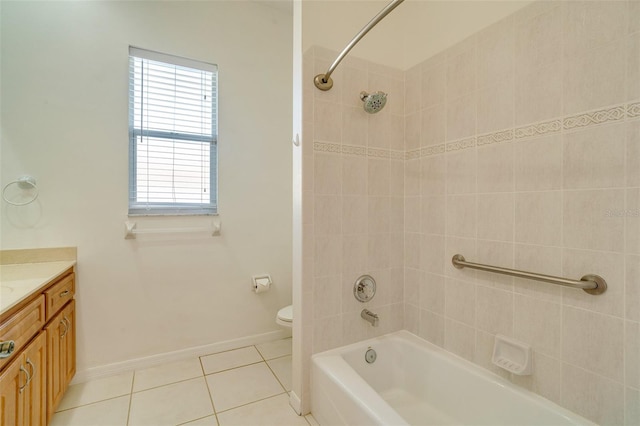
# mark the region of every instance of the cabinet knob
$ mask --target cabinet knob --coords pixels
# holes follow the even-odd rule
[[[67,296],[70,292],[69,290],[66,290],[62,292],[58,295],[61,297],[63,297]]]
[[[11,355],[15,348],[15,342],[11,340],[12,341],[8,341],[0,342],[0,359],[4,358],[8,358]]]

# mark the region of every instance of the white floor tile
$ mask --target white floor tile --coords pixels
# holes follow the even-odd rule
[[[320,426],[316,419],[314,418],[312,414],[309,414],[305,416],[305,418],[309,424],[309,425],[314,426]]]
[[[128,418],[130,395],[124,396],[71,409],[54,414],[51,421],[50,426],[126,426]]]
[[[283,394],[240,407],[218,414],[219,421],[221,426],[231,425],[250,426],[266,425],[281,426],[309,426],[304,417],[298,416],[289,405],[289,398],[287,394]]]
[[[208,416],[204,418],[200,419],[190,422],[185,423],[180,426],[218,426],[219,424],[215,415],[211,416]]]
[[[130,372],[69,386],[62,400],[56,411],[60,411],[92,403],[130,394],[133,380],[133,372]]]
[[[151,425],[155,426],[166,425],[175,425],[204,417],[213,414],[213,409],[207,387],[204,378],[197,378],[132,394],[129,422],[129,426],[142,425]]]
[[[206,376],[207,381],[213,400],[216,412],[222,411],[282,393],[285,391],[265,363],[259,363]]]
[[[274,373],[287,392],[291,390],[292,372],[292,360],[291,356],[287,356],[269,360],[267,363]]]
[[[292,351],[292,338],[287,338],[274,341],[256,345],[256,347],[260,353],[261,353],[265,360],[267,360],[287,355],[291,355]]]
[[[160,386],[203,376],[203,373],[199,358],[184,360],[161,365],[141,370],[135,370],[133,390],[135,392]]]
[[[201,357],[202,365],[206,374],[210,374],[259,362],[264,361],[254,346],[242,348]]]

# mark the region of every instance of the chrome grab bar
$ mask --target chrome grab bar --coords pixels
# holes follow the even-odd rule
[[[598,295],[604,293],[607,288],[607,283],[602,277],[592,274],[585,275],[579,281],[565,278],[512,269],[476,263],[469,262],[460,254],[455,254],[452,259],[452,263],[454,267],[461,269],[466,267],[479,270],[506,275],[522,278],[535,280],[563,286],[581,289],[586,292],[593,295]]]
[[[15,342],[11,340],[9,341],[0,342],[0,359],[7,358],[12,354],[15,348]]]

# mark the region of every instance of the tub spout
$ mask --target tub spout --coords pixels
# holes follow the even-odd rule
[[[372,312],[367,309],[363,309],[361,313],[361,317],[367,321],[371,323],[371,325],[375,327],[378,326],[379,320],[378,315]]]

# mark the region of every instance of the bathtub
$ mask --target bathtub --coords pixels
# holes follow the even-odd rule
[[[497,376],[406,331],[401,331],[314,355],[312,359],[311,386],[311,412],[321,426],[344,425],[592,425],[593,423],[531,392],[524,390]],[[371,365],[365,361],[365,353],[369,347],[375,350],[377,357]]]

